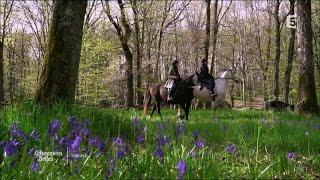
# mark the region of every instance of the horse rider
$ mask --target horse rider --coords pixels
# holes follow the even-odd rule
[[[180,74],[178,68],[179,62],[178,60],[174,60],[172,63],[172,66],[170,71],[169,74],[167,82],[165,83],[165,87],[168,88],[168,92],[169,92],[167,101],[170,102],[172,102],[174,96],[176,91],[177,83],[182,80],[180,76]]]
[[[204,89],[203,88],[203,86],[207,88],[210,92],[211,90],[211,94],[210,94],[213,100],[215,100],[216,95],[217,96],[214,91],[215,83],[214,77],[209,73],[209,71],[207,59],[202,59],[201,62],[200,72],[199,77],[199,81],[201,84],[200,90]]]

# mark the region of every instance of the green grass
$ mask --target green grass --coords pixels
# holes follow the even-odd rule
[[[40,142],[31,141],[26,145],[13,157],[2,157],[3,161],[0,166],[1,179],[25,178],[36,179],[52,178],[71,179],[100,179],[105,178],[110,158],[116,159],[116,168],[112,178],[116,179],[137,178],[155,178],[176,179],[178,175],[176,168],[177,163],[182,159],[186,161],[188,166],[186,178],[247,178],[251,179],[262,178],[319,178],[320,166],[320,120],[316,117],[303,117],[293,113],[256,110],[237,111],[233,110],[221,110],[214,112],[207,110],[191,110],[190,119],[186,124],[187,132],[177,138],[175,133],[178,123],[174,110],[163,110],[164,121],[156,115],[151,118],[141,116],[141,112],[137,110],[127,110],[101,109],[76,106],[68,107],[62,104],[56,105],[50,108],[38,106],[32,103],[27,103],[18,107],[9,107],[0,113],[0,134],[1,140],[10,140],[10,127],[13,122],[19,122],[20,127],[28,134],[34,129],[38,129],[41,135]],[[35,147],[47,152],[55,151],[53,143],[48,134],[48,125],[55,118],[62,120],[62,128],[59,132],[59,137],[66,135],[69,130],[67,120],[72,114],[82,119],[92,119],[91,131],[94,135],[102,137],[107,143],[107,154],[103,156],[96,156],[96,150],[91,156],[77,160],[72,160],[71,164],[67,164],[61,157],[56,157],[50,162],[41,162],[41,172],[34,172],[30,169],[32,161],[32,157],[28,155],[28,148]],[[165,133],[170,139],[170,144],[164,148],[165,152],[164,162],[153,156],[156,146],[155,141],[159,122],[163,122],[165,126]],[[121,160],[116,158],[115,146],[110,143],[110,137],[123,136],[130,145],[132,153]],[[134,116],[139,117],[148,128],[146,142],[142,145],[137,144],[135,140],[138,133],[132,126],[131,121]],[[205,148],[198,150],[195,158],[190,156],[189,152],[196,147],[192,134],[195,130],[199,131],[200,137],[205,140]],[[234,143],[237,147],[236,154],[229,154],[223,149]],[[293,162],[287,159],[288,152],[297,152],[297,158]],[[82,148],[87,147],[87,142],[83,142]],[[4,150],[0,150],[2,155]]]

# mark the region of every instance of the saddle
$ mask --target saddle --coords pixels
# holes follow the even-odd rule
[[[173,87],[174,81],[175,80],[169,79],[168,79],[165,84],[164,87],[168,89],[171,89]]]

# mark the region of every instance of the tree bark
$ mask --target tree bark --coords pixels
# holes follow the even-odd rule
[[[215,0],[213,12],[214,17],[213,20],[213,33],[212,37],[213,35],[212,51],[212,59],[211,63],[210,74],[213,75],[214,73],[215,58],[216,54],[215,54],[217,39],[217,35],[219,26],[218,21],[218,0]]]
[[[206,5],[207,3],[206,10],[206,32],[205,47],[205,52],[204,56],[205,56],[204,58],[208,60],[209,53],[209,49],[210,35],[210,10],[211,0],[206,0]]]
[[[279,73],[280,55],[280,29],[279,12],[280,0],[277,0],[276,3],[274,13],[275,28],[276,36],[276,43],[275,41],[276,47],[276,52],[274,63],[274,94],[275,100],[278,100],[279,98]]]
[[[144,104],[143,103],[143,95],[141,89],[141,48],[140,31],[138,13],[137,4],[136,0],[131,0],[131,4],[134,15],[134,21],[135,35],[135,39],[136,57],[136,71],[137,75],[136,80],[136,100],[138,105]]]
[[[318,112],[318,108],[316,91],[314,71],[313,46],[312,41],[312,37],[311,12],[311,0],[307,0],[305,1],[297,1],[297,43],[298,47],[299,69],[299,100],[301,101],[298,105],[298,112],[301,114],[309,113],[313,114]]]
[[[118,4],[120,9],[121,16],[120,17],[120,21],[123,28],[116,22],[115,21],[111,15],[110,9],[108,0],[106,3],[106,12],[109,19],[115,28],[123,50],[125,58],[126,58],[126,74],[127,78],[126,82],[127,86],[127,107],[132,107],[134,103],[134,99],[133,78],[133,56],[129,46],[129,39],[131,35],[131,30],[130,26],[127,21],[123,3],[122,0],[118,0]]]
[[[290,32],[290,37],[288,50],[287,61],[287,65],[285,73],[284,82],[284,89],[285,87],[284,94],[284,99],[287,104],[289,101],[290,83],[291,73],[292,69],[292,65],[294,53],[294,49],[295,37],[296,30],[295,29],[291,29]],[[295,0],[290,0],[290,14],[294,15],[294,6]]]
[[[62,100],[71,103],[74,101],[78,74],[83,31],[84,17],[86,11],[87,1],[65,0],[62,1],[56,0],[54,4],[53,16],[51,22],[48,50],[48,54],[41,74],[39,87],[36,94],[36,102],[41,103],[48,103]]]

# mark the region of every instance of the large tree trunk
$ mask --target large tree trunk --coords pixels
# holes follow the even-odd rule
[[[84,17],[86,11],[87,1],[65,0],[64,1],[56,0],[54,4],[53,16],[51,22],[49,43],[48,50],[48,54],[46,58],[40,79],[40,84],[36,94],[36,101],[39,103],[53,102],[59,100],[64,100],[69,103],[73,103],[75,96],[76,84],[77,84],[80,55],[82,40]]]
[[[217,35],[219,27],[218,20],[218,0],[215,0],[213,12],[214,17],[213,20],[213,33],[212,37],[213,35],[212,51],[212,59],[211,63],[210,74],[213,75],[214,73],[215,58],[216,54],[215,54],[217,39]]]
[[[287,104],[289,100],[290,82],[291,74],[293,58],[294,54],[294,48],[295,38],[295,34],[296,30],[295,29],[291,29],[290,32],[290,37],[288,50],[287,61],[287,65],[285,73],[284,88],[285,88],[284,93],[284,99]],[[294,6],[295,0],[290,0],[290,14],[294,15]]]
[[[274,13],[275,28],[276,34],[276,43],[275,41],[276,47],[276,53],[274,63],[274,94],[275,100],[278,100],[279,98],[279,72],[280,54],[280,26],[279,15],[279,11],[280,1],[278,0],[276,2]]]
[[[299,100],[301,101],[298,106],[298,111],[300,114],[309,113],[318,113],[318,108],[315,83],[314,68],[313,49],[312,38],[311,13],[311,0],[302,1],[298,0],[297,3],[297,39],[299,63],[300,64],[299,69]]]
[[[206,32],[205,47],[205,52],[204,56],[205,56],[204,58],[208,60],[209,53],[209,49],[210,35],[210,8],[211,0],[206,0],[206,5],[207,3],[206,10]]]

